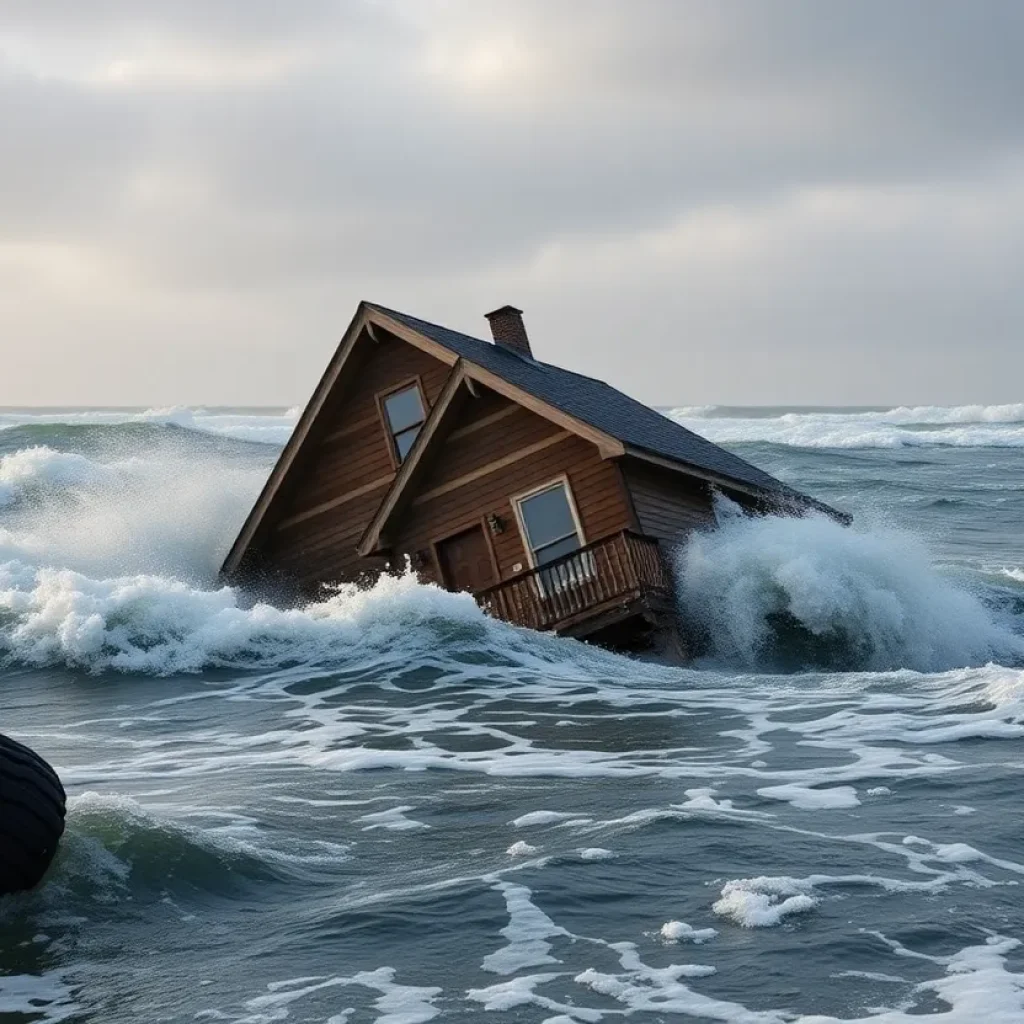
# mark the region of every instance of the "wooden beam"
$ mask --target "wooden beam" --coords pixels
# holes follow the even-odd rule
[[[412,504],[416,506],[473,482],[485,476],[530,457],[549,447],[573,436],[571,431],[559,431],[559,432],[499,459],[493,461],[446,483],[421,493],[413,499]]]
[[[521,410],[521,407],[516,404],[511,404],[505,408],[454,430],[448,436],[448,440],[453,441],[464,437],[504,419]]]
[[[395,476],[393,472],[376,479],[363,486],[347,492],[337,498],[322,503],[280,521],[275,527],[276,531],[281,531],[370,493],[392,482]]]
[[[380,421],[378,415],[374,413],[355,422],[339,430],[326,435],[323,439],[323,443],[333,442],[355,433],[370,426],[379,426]]]

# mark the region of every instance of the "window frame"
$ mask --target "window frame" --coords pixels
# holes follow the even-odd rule
[[[522,509],[522,502],[561,485],[565,494],[581,548],[587,546],[587,541],[570,482],[567,474],[562,474],[525,492],[512,496],[511,502],[529,565],[533,569],[539,568],[529,535]],[[541,546],[543,548],[559,542],[564,537]]]
[[[417,428],[420,432],[429,417],[431,409],[426,399],[421,377],[418,375],[407,379],[376,393],[375,398],[382,427],[384,431],[389,453],[394,467],[397,471],[402,466],[405,460],[400,454],[396,441],[397,437]],[[386,404],[390,397],[415,388],[418,393],[423,414],[423,418],[418,424],[414,424],[397,433],[393,432]]]

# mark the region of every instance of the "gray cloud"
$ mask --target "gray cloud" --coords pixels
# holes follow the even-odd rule
[[[9,0],[0,11],[0,278],[0,334],[5,350],[28,343],[34,352],[0,383],[0,401],[300,401],[358,298],[365,295],[479,331],[479,313],[505,300],[527,305],[538,349],[658,402],[1005,399],[1024,366],[1017,244],[1024,222],[1024,71],[1016,55],[1024,38],[1024,8],[1014,0],[819,3],[812,0],[315,0],[303,3],[97,0],[95,4]],[[157,378],[145,371],[149,357],[165,368]]]

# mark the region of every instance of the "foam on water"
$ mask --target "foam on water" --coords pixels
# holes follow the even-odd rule
[[[199,589],[175,579],[146,575],[97,580],[69,570],[41,569],[17,561],[0,565],[0,656],[24,665],[61,665],[95,673],[109,670],[156,675],[194,673],[210,667],[262,669],[292,664],[331,665],[367,658],[408,663],[419,655],[428,664],[439,647],[458,642],[459,636],[534,660],[519,632],[485,617],[469,594],[454,594],[418,583],[412,575],[383,576],[370,588],[342,585],[331,596],[300,608],[283,609],[264,603],[246,606],[234,588]],[[543,644],[536,651],[543,660]]]
[[[16,1015],[43,1021],[53,1024],[76,1017],[82,1009],[74,1002],[73,994],[59,972],[53,971],[43,975],[0,975],[0,1016]]]
[[[776,926],[789,916],[808,912],[817,906],[817,900],[809,894],[811,888],[805,881],[784,877],[760,877],[730,881],[723,887],[720,898],[713,906],[712,911],[720,917],[729,919],[745,928],[760,928]]]
[[[716,407],[684,407],[668,411],[669,417],[717,443],[768,443],[799,448],[882,449],[933,447],[981,448],[1024,447],[1024,403],[992,406],[973,405],[953,407],[900,407],[887,410],[857,411],[794,411],[756,416],[731,414]]]

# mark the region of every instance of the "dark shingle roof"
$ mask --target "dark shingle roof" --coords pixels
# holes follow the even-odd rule
[[[504,348],[376,304],[370,304],[374,308],[549,404],[634,448],[707,471],[760,490],[817,504],[758,468],[601,381],[523,356]]]

